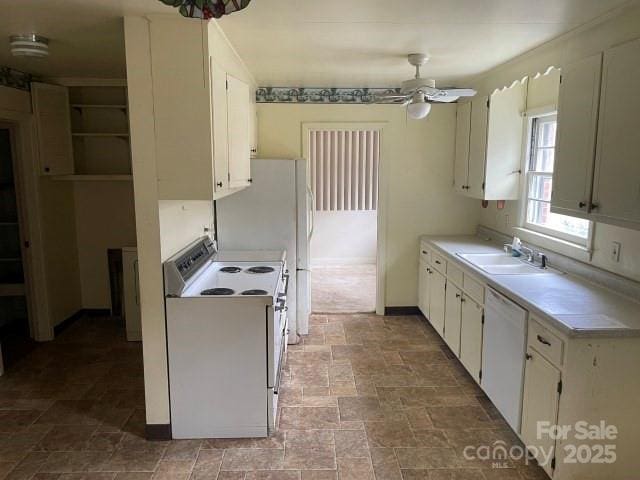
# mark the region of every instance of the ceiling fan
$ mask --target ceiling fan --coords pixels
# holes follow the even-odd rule
[[[410,117],[416,119],[424,118],[429,114],[431,107],[431,103],[448,103],[456,101],[461,97],[469,97],[473,96],[477,93],[475,90],[466,88],[436,88],[435,84],[435,80],[420,77],[420,67],[426,64],[430,57],[425,54],[414,53],[408,55],[408,62],[416,68],[415,78],[402,82],[400,90],[400,93],[395,93],[381,94],[376,96],[377,101],[383,103],[389,103],[407,106],[407,110]]]

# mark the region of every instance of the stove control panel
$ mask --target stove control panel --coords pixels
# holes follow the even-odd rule
[[[187,281],[209,260],[215,255],[216,250],[214,242],[208,237],[203,237],[196,242],[172,257],[164,263],[165,285],[165,294],[168,296],[179,296],[186,287]]]

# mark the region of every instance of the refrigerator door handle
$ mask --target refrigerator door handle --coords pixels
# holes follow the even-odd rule
[[[315,224],[315,197],[312,190],[308,185],[307,189],[311,200],[309,208],[310,212],[310,216],[309,218],[311,223],[311,227],[309,233],[309,239],[313,236]]]

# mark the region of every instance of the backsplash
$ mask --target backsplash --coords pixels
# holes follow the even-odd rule
[[[640,282],[635,281],[571,258],[540,247],[534,244],[523,241],[523,245],[542,253],[547,256],[549,266],[573,275],[583,278],[588,281],[614,291],[631,299],[637,301],[640,297]],[[480,237],[492,240],[499,243],[511,243],[512,237],[498,231],[482,225],[478,225],[476,234]]]

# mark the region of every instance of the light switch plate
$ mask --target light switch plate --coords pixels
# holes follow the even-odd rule
[[[616,241],[612,242],[611,253],[611,260],[617,263],[618,262],[620,261],[620,255],[621,247],[622,247],[620,242],[614,242]]]

